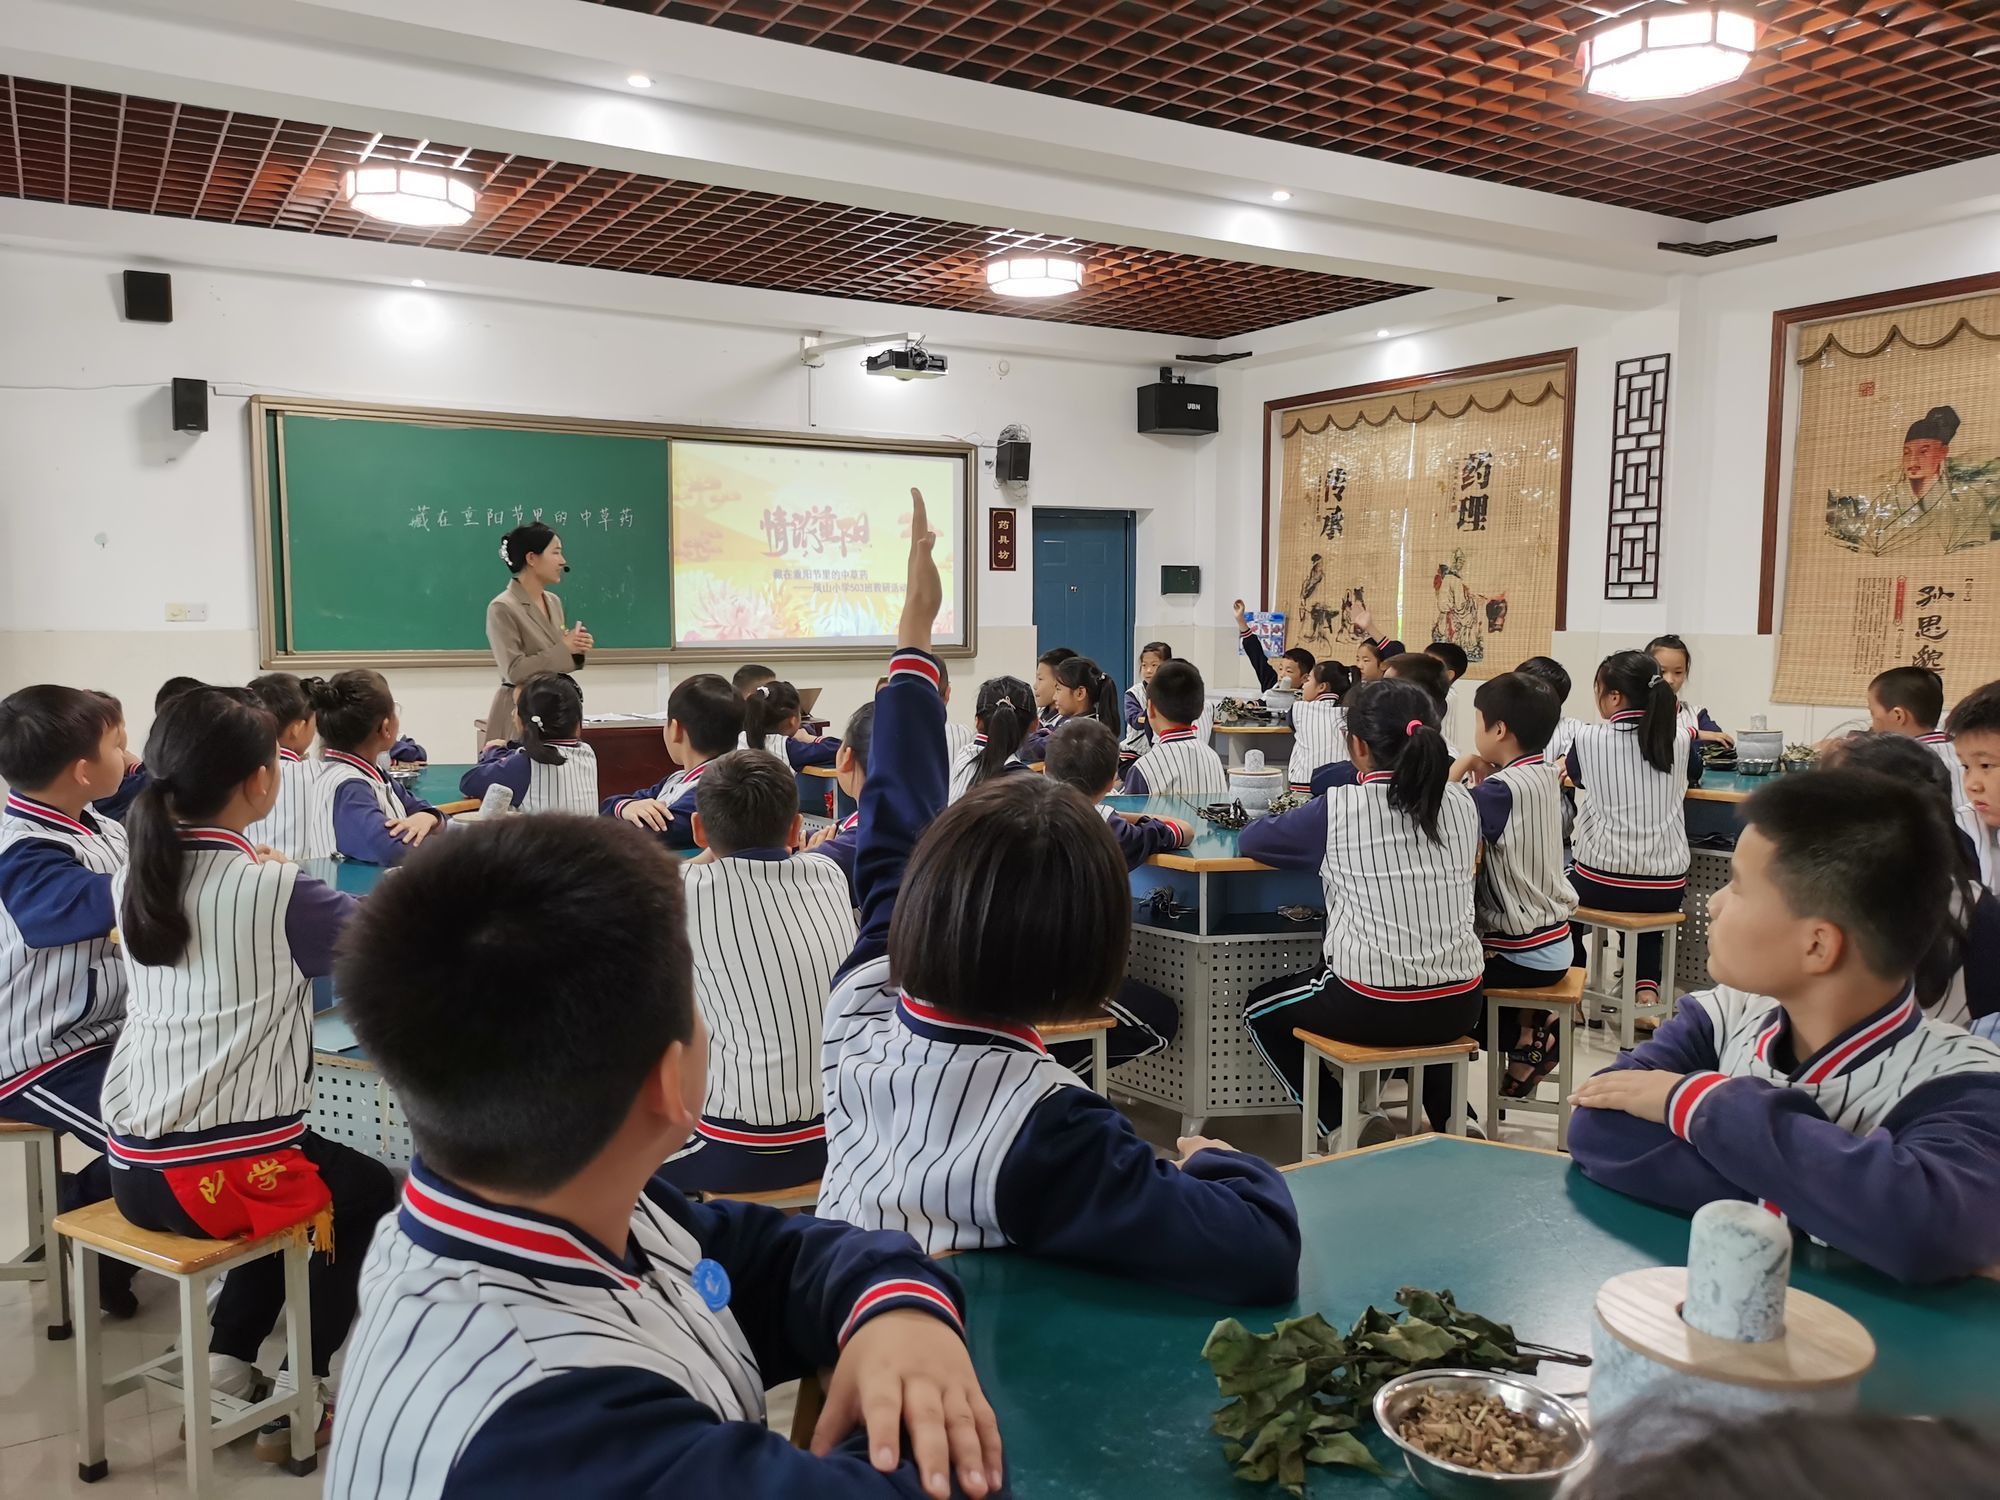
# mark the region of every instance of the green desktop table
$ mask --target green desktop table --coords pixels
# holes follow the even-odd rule
[[[1279,1319],[1317,1310],[1345,1330],[1370,1303],[1394,1313],[1398,1287],[1449,1288],[1465,1307],[1512,1324],[1523,1339],[1589,1353],[1594,1293],[1612,1275],[1651,1265],[1685,1263],[1689,1220],[1597,1187],[1553,1153],[1431,1135],[1304,1166],[1285,1174],[1298,1204],[1304,1239],[1300,1299],[1285,1307],[1239,1308],[1202,1302],[1006,1251],[965,1254],[947,1262],[968,1294],[970,1343],[984,1388],[998,1415],[1011,1483],[1025,1500],[1282,1500],[1282,1492],[1235,1481],[1208,1424],[1221,1399],[1199,1350],[1215,1321],[1234,1315],[1259,1332]],[[1941,1413],[1993,1403],[1992,1351],[2000,1345],[2000,1283],[1980,1281],[1912,1290],[1799,1238],[1792,1283],[1845,1309],[1870,1329],[1879,1352],[1861,1393],[1864,1406],[1895,1413]],[[1388,1442],[1371,1429],[1369,1447],[1395,1477],[1390,1481],[1329,1467],[1308,1469],[1308,1496],[1419,1494]],[[1557,1394],[1583,1390],[1589,1371],[1550,1363],[1535,1378]]]

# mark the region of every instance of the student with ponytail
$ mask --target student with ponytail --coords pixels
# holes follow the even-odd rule
[[[513,797],[512,807],[523,812],[568,812],[588,816],[597,814],[600,802],[596,750],[582,741],[583,699],[575,678],[563,673],[539,673],[525,680],[517,692],[517,707],[521,736],[518,746],[490,745],[461,778],[460,791],[467,798],[482,799],[491,785],[506,785]]]
[[[336,853],[344,858],[391,867],[444,824],[444,815],[394,782],[378,767],[378,758],[398,742],[400,731],[399,711],[385,679],[373,670],[344,671],[331,679],[309,679],[303,684],[315,712],[323,752],[323,774]]]
[[[1676,695],[1652,655],[1626,649],[1603,659],[1595,679],[1596,703],[1605,722],[1579,728],[1564,761],[1569,779],[1580,795],[1573,834],[1571,883],[1580,905],[1621,912],[1656,913],[1681,910],[1690,860],[1683,804],[1687,785],[1699,776],[1700,746],[1678,728]],[[1657,998],[1661,979],[1663,938],[1653,934],[1640,937],[1636,957],[1638,999],[1645,1004]],[[1583,928],[1577,928],[1575,963],[1584,963]]]
[[[972,741],[950,765],[949,800],[955,802],[973,787],[1004,774],[1030,769],[1019,753],[1038,721],[1034,692],[1024,680],[1009,676],[990,678],[982,684],[975,705],[975,733]]]
[[[1446,1042],[1467,1034],[1481,1013],[1484,958],[1474,927],[1474,872],[1480,837],[1480,817],[1466,788],[1448,780],[1451,763],[1433,696],[1413,682],[1390,679],[1361,683],[1344,700],[1349,755],[1358,773],[1357,784],[1333,788],[1304,807],[1254,822],[1240,835],[1241,854],[1279,868],[1318,870],[1324,883],[1328,912],[1323,968],[1261,985],[1249,995],[1245,1016],[1254,1044],[1295,1100],[1302,1100],[1305,1057],[1295,1026],[1357,1045],[1402,1046]],[[1434,1129],[1449,1124],[1450,1082],[1445,1069],[1426,1072],[1424,1103]],[[1338,1092],[1333,1090],[1318,1128],[1337,1115]]]
[[[380,1162],[314,1134],[303,1122],[312,1101],[312,980],[332,973],[333,949],[357,903],[248,840],[244,831],[271,813],[280,785],[275,722],[245,690],[199,688],[174,699],[156,719],[145,750],[151,778],[128,819],[131,865],[112,880],[129,996],[126,1023],[112,1052],[102,1092],[114,1197],[123,1216],[142,1229],[216,1239],[265,1234],[290,1224],[311,1221],[312,1377],[322,1382],[354,1316],[362,1262],[376,1222],[394,1206],[393,1176]],[[259,1382],[255,1360],[284,1303],[282,1268],[266,1259],[228,1273],[212,1310],[210,1385],[224,1394],[247,1396]],[[258,1434],[259,1455],[275,1460],[289,1454],[289,1428],[281,1420]],[[318,1442],[327,1439],[332,1413],[322,1388]]]
[[[750,688],[744,695],[744,723],[737,747],[761,749],[787,762],[795,772],[810,767],[833,767],[841,744],[838,739],[814,735],[803,727],[802,700],[794,684],[775,679]]]
[[[1020,753],[1022,761],[1032,766],[1045,762],[1049,738],[1060,725],[1084,718],[1102,722],[1114,735],[1122,734],[1121,698],[1114,680],[1091,659],[1079,655],[1066,659],[1053,670],[1056,684],[1052,699],[1056,717],[1041,722],[1031,732]]]
[[[269,846],[294,860],[330,858],[336,853],[330,806],[330,784],[324,779],[324,764],[310,755],[317,729],[316,716],[304,682],[289,673],[273,673],[253,679],[248,688],[251,697],[276,721],[279,762],[279,793],[272,812],[245,831],[251,843]]]

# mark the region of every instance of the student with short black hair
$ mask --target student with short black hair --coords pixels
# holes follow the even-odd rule
[[[1432,641],[1423,646],[1423,653],[1437,659],[1445,668],[1448,674],[1447,687],[1454,686],[1463,678],[1470,665],[1468,656],[1464,649],[1455,642],[1447,641]]]
[[[312,981],[332,974],[335,944],[356,908],[355,900],[251,845],[244,832],[273,808],[280,787],[275,722],[245,689],[201,688],[169,701],[152,726],[145,754],[154,776],[131,810],[129,866],[112,879],[128,998],[126,1020],[107,1067],[102,1097],[114,1196],[123,1217],[144,1230],[216,1239],[263,1235],[293,1224],[312,1223],[315,1248],[309,1267],[312,1344],[308,1377],[320,1383],[316,1442],[327,1442],[333,1407],[323,1385],[354,1316],[361,1261],[376,1223],[393,1206],[393,1179],[386,1165],[308,1129],[304,1119],[313,1102]],[[270,1258],[228,1272],[211,1313],[210,1382],[222,1394],[245,1396],[258,1384],[257,1352],[274,1327],[285,1298],[283,1268]],[[289,1457],[290,1422],[282,1417],[258,1434],[258,1455],[272,1461]]]
[[[870,1227],[905,1227],[933,1250],[1007,1246],[1221,1302],[1279,1303],[1296,1294],[1300,1235],[1284,1181],[1266,1164],[1202,1139],[1184,1138],[1179,1162],[1159,1160],[1114,1106],[1050,1057],[1035,1025],[1098,1015],[1123,977],[1132,906],[1125,861],[1103,821],[1073,788],[1040,776],[1003,776],[945,807],[942,705],[928,639],[943,596],[921,498],[916,497],[907,592],[889,684],[880,694],[857,866],[863,896],[859,939],[826,1009],[828,1164],[817,1213]]]
[[[1248,997],[1244,1016],[1254,1044],[1295,1102],[1303,1103],[1305,1053],[1294,1027],[1366,1046],[1407,1046],[1450,1041],[1466,1034],[1481,1013],[1483,959],[1473,923],[1473,891],[1480,819],[1467,789],[1448,780],[1451,763],[1432,696],[1411,681],[1362,682],[1345,699],[1350,755],[1360,777],[1355,785],[1334,788],[1301,808],[1253,821],[1238,838],[1241,854],[1277,868],[1319,871],[1329,905],[1323,966],[1259,986]],[[1434,1130],[1449,1124],[1450,1082],[1446,1069],[1425,1072],[1424,1103]],[[1318,1130],[1338,1114],[1338,1089],[1329,1088]]]
[[[1058,713],[1053,703],[1056,685],[1055,670],[1062,663],[1080,654],[1065,646],[1048,649],[1038,657],[1033,677],[1033,695],[1039,723],[1050,724]]]
[[[318,728],[310,694],[301,679],[289,673],[270,673],[252,680],[247,689],[258,705],[271,715],[276,726],[279,761],[279,792],[271,813],[244,831],[251,844],[272,848],[295,860],[331,858],[336,851],[331,809],[331,787],[324,777],[324,765],[309,753]]]
[[[1155,735],[1155,746],[1133,762],[1125,774],[1124,791],[1131,795],[1203,797],[1225,795],[1228,790],[1228,775],[1217,753],[1199,737],[1196,725],[1206,706],[1206,690],[1200,671],[1193,664],[1176,658],[1160,666],[1149,689],[1148,716]]]
[[[1031,769],[1019,753],[1037,724],[1035,698],[1028,684],[1017,678],[1005,676],[987,679],[981,686],[975,705],[975,732],[972,739],[949,764],[949,800],[955,802],[969,790],[989,780]]]
[[[1029,734],[1020,752],[1020,758],[1031,767],[1044,761],[1050,735],[1062,725],[1087,718],[1102,723],[1115,734],[1122,730],[1121,699],[1115,681],[1091,659],[1079,655],[1069,658],[1055,667],[1056,687],[1052,703],[1057,716],[1037,725]]]
[[[1147,708],[1150,683],[1159,666],[1175,655],[1167,642],[1155,640],[1141,647],[1137,679],[1126,691],[1123,702],[1124,729],[1121,745],[1121,754],[1126,764],[1152,747],[1153,739]]]
[[[775,670],[761,664],[745,664],[736,669],[730,680],[732,688],[738,696],[747,698],[758,686],[778,680],[778,675]]]
[[[808,839],[806,849],[822,854],[839,865],[849,884],[851,905],[859,905],[854,882],[854,858],[859,845],[860,797],[866,782],[868,759],[873,738],[874,704],[871,700],[855,709],[846,724],[834,763],[836,785],[842,795],[855,804],[855,810],[835,825],[819,830]]]
[[[400,735],[399,709],[384,678],[374,671],[356,668],[329,679],[311,678],[302,683],[314,710],[323,751],[321,777],[336,853],[344,858],[385,866],[397,865],[410,850],[443,827],[445,815],[390,778],[378,766],[378,757],[396,744]]]
[[[1527,658],[1513,670],[1534,677],[1548,685],[1556,697],[1560,716],[1544,753],[1550,763],[1561,767],[1582,721],[1568,716],[1564,709],[1573,685],[1567,669],[1553,658],[1545,655]]]
[[[1944,710],[1944,685],[1941,676],[1929,668],[1906,665],[1889,668],[1873,677],[1866,692],[1870,727],[1875,732],[1906,736],[1924,745],[1945,767],[1955,819],[1965,801],[1963,773],[1948,733],[1940,726]],[[1959,820],[1976,839],[1976,830],[1970,826],[1975,821],[1969,817]]]
[[[1454,641],[1434,640],[1424,645],[1422,653],[1439,661],[1446,670],[1446,704],[1444,712],[1443,727],[1448,741],[1454,744],[1465,743],[1471,739],[1471,726],[1466,720],[1472,688],[1460,689],[1471,664],[1466,651]]]
[[[1970,834],[1976,830],[1975,845],[1982,880],[1989,890],[2000,893],[2000,681],[1985,685],[1963,698],[1953,710],[1948,723],[1954,753],[1961,769],[1963,801],[1971,816],[1960,820]]]
[[[94,690],[96,696],[104,700],[116,716],[118,745],[125,764],[125,773],[117,790],[111,796],[92,802],[91,809],[94,813],[121,823],[131,803],[146,784],[147,774],[141,758],[130,751],[128,733],[122,702],[111,693]]]
[[[156,692],[154,707],[156,715],[163,709],[166,703],[186,692],[206,686],[202,681],[185,675],[171,677],[165,680]]]
[[[0,822],[0,1117],[72,1135],[98,1153],[87,1166],[42,1190],[55,1192],[63,1209],[99,1201],[111,1195],[100,1096],[105,1069],[126,1008],[125,974],[109,938],[117,923],[111,880],[127,863],[127,834],[120,824],[92,813],[92,803],[117,791],[127,763],[119,741],[120,717],[105,695],[62,686],[38,685],[19,689],[0,703],[0,778],[9,788]],[[135,1269],[106,1258],[100,1260],[100,1303],[121,1318],[137,1312],[131,1287]]]
[[[1259,682],[1266,706],[1275,712],[1288,713],[1300,700],[1307,680],[1317,663],[1313,653],[1302,647],[1290,647],[1274,660],[1268,659],[1261,638],[1248,621],[1244,601],[1239,599],[1232,604],[1239,635],[1239,645]]]
[[[1580,1170],[1605,1186],[1684,1212],[1721,1198],[1762,1202],[1811,1236],[1903,1282],[1924,1283],[1971,1275],[2000,1261],[2000,1047],[1923,1015],[1912,992],[1912,974],[1949,920],[1953,833],[1915,789],[1867,771],[1831,770],[1777,779],[1747,800],[1728,887],[1710,898],[1709,965],[1716,987],[1682,998],[1676,1013],[1646,1042],[1577,1089],[1569,1149]]]
[[[706,852],[685,869],[683,879],[696,997],[708,1035],[707,1085],[693,1141],[660,1169],[663,1177],[687,1192],[764,1192],[818,1181],[825,1168],[825,1135],[821,1052],[822,1014],[835,972],[854,946],[855,926],[847,876],[833,860],[811,852],[794,857],[802,824],[794,775],[781,759],[761,750],[740,750],[714,760],[697,786],[693,833]]]
[[[760,749],[785,761],[796,771],[811,767],[831,767],[836,759],[840,741],[813,734],[804,727],[801,695],[792,683],[776,679],[751,688],[744,696],[744,717],[738,747]]]
[[[583,698],[577,681],[568,674],[543,672],[530,677],[518,686],[516,712],[522,739],[517,747],[489,747],[461,777],[461,795],[478,801],[495,784],[507,786],[515,810],[534,813],[557,811],[591,815],[600,805],[596,750],[581,739],[584,715]]]
[[[941,1499],[1004,1494],[999,1436],[963,1345],[959,1286],[901,1233],[871,1233],[750,1203],[695,1203],[654,1173],[694,1131],[705,1092],[706,1034],[693,995],[681,872],[657,844],[607,820],[555,816],[505,819],[426,848],[398,875],[395,900],[369,903],[344,949],[337,982],[346,1014],[405,1109],[416,1149],[398,1213],[383,1222],[364,1266],[365,1311],[343,1374],[343,1409],[326,1474],[328,1497],[536,1494]],[[834,1373],[810,1454],[765,1426],[765,1388],[830,1365]],[[479,994],[483,1024],[466,1027],[464,995]]]
[[[696,806],[697,785],[709,763],[735,748],[743,727],[746,705],[728,681],[716,674],[702,673],[685,678],[670,692],[663,739],[677,768],[652,787],[606,799],[600,812],[658,833],[670,849],[694,848],[692,821]]]

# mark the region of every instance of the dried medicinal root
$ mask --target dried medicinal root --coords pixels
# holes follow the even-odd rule
[[[1398,1435],[1434,1458],[1463,1467],[1490,1473],[1521,1474],[1540,1472],[1559,1467],[1568,1457],[1561,1443],[1538,1427],[1530,1416],[1512,1411],[1497,1397],[1467,1393],[1423,1393],[1398,1425]]]

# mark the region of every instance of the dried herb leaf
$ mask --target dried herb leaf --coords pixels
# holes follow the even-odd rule
[[[1350,1433],[1336,1433],[1328,1436],[1307,1449],[1304,1456],[1307,1461],[1320,1464],[1353,1466],[1375,1475],[1385,1477],[1387,1472],[1362,1443],[1359,1439]]]

